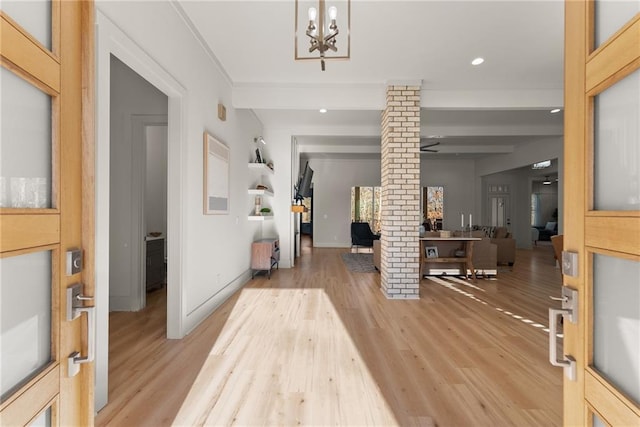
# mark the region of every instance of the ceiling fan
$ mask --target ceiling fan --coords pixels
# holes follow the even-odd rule
[[[439,142],[433,142],[435,143],[427,144],[425,145],[420,147],[420,151],[423,152],[429,152],[434,153],[440,151],[436,149],[431,149],[431,147],[437,146],[441,143]]]

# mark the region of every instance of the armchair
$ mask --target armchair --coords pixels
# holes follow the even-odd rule
[[[352,244],[351,248],[356,247],[356,251],[359,246],[365,247],[373,247],[374,240],[379,240],[380,236],[373,233],[368,223],[366,222],[351,222],[351,236]]]

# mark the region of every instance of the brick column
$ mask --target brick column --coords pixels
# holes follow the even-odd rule
[[[382,116],[381,170],[382,186],[382,226],[381,249],[381,289],[389,299],[419,299],[419,253],[420,191],[420,86],[392,85],[387,87],[386,106]]]

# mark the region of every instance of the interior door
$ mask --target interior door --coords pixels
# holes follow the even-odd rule
[[[576,379],[564,379],[564,425],[640,425],[640,96],[640,2],[577,1],[567,0],[565,10],[565,130],[564,254],[563,263],[567,268],[563,277],[565,287],[577,290],[577,321],[564,321],[564,359],[576,358]],[[570,260],[571,253],[578,259]]]
[[[93,296],[92,263],[92,188],[92,83],[93,43],[93,3],[74,1],[3,1],[0,5],[0,118],[2,123],[0,147],[0,425],[93,425],[93,363],[80,363],[90,360],[90,339],[86,339],[93,326],[89,321],[91,308],[79,307],[77,319],[67,320],[67,287],[78,282],[81,295]],[[84,255],[84,267],[77,273],[67,274],[66,257],[69,249],[79,249]],[[74,298],[80,307],[92,303]]]
[[[495,185],[493,184],[488,186],[488,204],[490,223],[491,226],[510,227],[510,218],[511,214],[510,207],[510,194],[509,185],[504,184],[500,185]]]

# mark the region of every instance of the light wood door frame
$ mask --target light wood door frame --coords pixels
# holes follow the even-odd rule
[[[9,16],[0,11],[0,65],[52,97],[52,207],[44,209],[0,208],[0,257],[9,257],[48,250],[52,253],[52,276],[51,361],[46,367],[16,389],[0,403],[0,417],[3,425],[24,425],[31,422],[50,406],[52,425],[93,425],[93,363],[83,364],[77,376],[69,377],[67,370],[67,357],[75,351],[87,352],[86,328],[80,320],[66,321],[66,286],[79,281],[84,283],[84,295],[93,295],[93,154],[93,121],[94,5],[92,0],[78,1],[52,0],[52,49],[47,49]],[[81,273],[67,276],[64,267],[66,251],[72,248],[84,248],[84,268]]]
[[[637,425],[640,421],[640,408],[616,388],[592,367],[593,315],[592,271],[593,253],[600,253],[640,261],[640,248],[632,236],[640,235],[640,211],[595,211],[593,201],[593,145],[593,97],[640,68],[640,14],[638,14],[598,48],[594,50],[594,2],[586,0],[567,0],[565,4],[565,167],[564,186],[573,190],[564,192],[564,250],[579,253],[579,271],[576,277],[564,276],[564,284],[579,291],[580,323],[564,322],[564,352],[575,357],[577,364],[577,381],[564,380],[564,425],[592,425],[591,412],[596,413],[602,420],[613,425]]]

